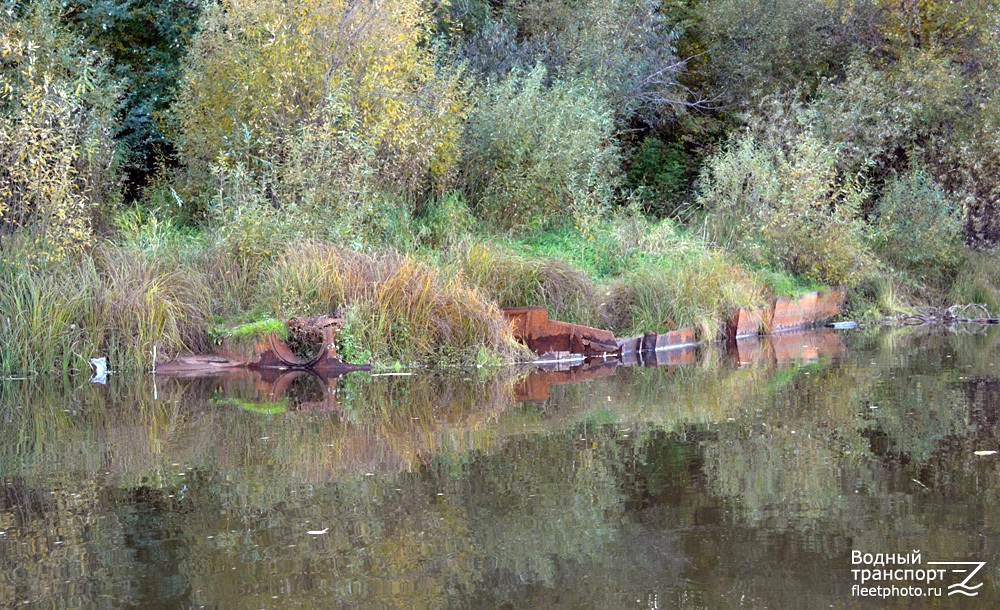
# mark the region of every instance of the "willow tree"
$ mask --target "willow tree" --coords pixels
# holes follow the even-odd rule
[[[223,0],[202,13],[199,33],[186,60],[175,112],[179,154],[196,183],[205,186],[210,168],[226,155],[242,156],[250,166],[277,173],[276,190],[286,181],[317,183],[301,176],[302,171],[335,174],[353,165],[343,158],[362,159],[367,177],[374,177],[382,187],[397,190],[419,189],[447,174],[454,162],[462,114],[462,89],[456,73],[442,73],[435,64],[433,47],[427,39],[427,14],[417,0]],[[341,154],[336,167],[303,167],[301,161],[322,152]],[[287,161],[294,160],[293,176],[281,175]],[[306,145],[308,154],[297,148]]]

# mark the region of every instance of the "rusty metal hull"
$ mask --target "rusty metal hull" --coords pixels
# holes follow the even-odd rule
[[[578,354],[587,357],[601,356],[607,354],[616,354],[619,349],[614,334],[609,331],[549,319],[547,311],[540,307],[521,307],[506,309],[502,311],[509,321],[515,338],[520,341],[537,354],[560,353]]]

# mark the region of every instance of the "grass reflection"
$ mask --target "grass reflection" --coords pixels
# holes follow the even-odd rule
[[[318,378],[309,375],[172,380],[114,377],[106,387],[71,379],[0,384],[0,607],[19,604],[225,606],[552,606],[621,607],[622,598],[726,606],[728,590],[747,590],[758,606],[836,604],[850,566],[811,586],[810,575],[825,574],[854,548],[885,552],[918,548],[937,559],[998,559],[1000,479],[995,458],[974,456],[974,450],[1000,448],[1000,382],[989,363],[1000,355],[999,334],[969,335],[914,331],[851,335],[849,346],[828,357],[781,363],[772,347],[756,360],[732,360],[724,350],[702,349],[696,362],[684,366],[623,369],[576,384],[549,385],[546,400],[523,403],[524,371],[443,376],[422,370],[411,376]],[[781,579],[800,580],[798,596],[773,585]]]

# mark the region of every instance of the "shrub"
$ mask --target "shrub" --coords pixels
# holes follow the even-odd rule
[[[516,71],[504,79],[488,86],[471,115],[467,129],[463,168],[465,189],[478,214],[505,229],[535,228],[571,219],[581,227],[589,226],[610,203],[619,179],[619,152],[613,137],[613,125],[610,113],[582,81],[557,81],[546,87],[547,70],[540,64],[527,74]]]
[[[882,66],[870,59],[857,58],[848,66],[846,78],[839,82],[827,82],[820,90],[815,104],[808,114],[808,119],[821,137],[838,145],[840,156],[838,164],[844,171],[854,174],[863,172],[881,178],[892,172],[904,172],[911,162],[922,160],[933,164],[941,157],[939,151],[927,148],[925,144],[954,122],[961,106],[963,82],[956,65],[938,53],[915,50],[907,53],[893,64]]]
[[[961,216],[945,193],[925,171],[919,169],[902,176],[897,176],[887,184],[876,206],[870,232],[870,237],[873,249],[880,258],[899,270],[907,272],[919,282],[941,290],[950,284],[962,258]]]
[[[94,243],[94,225],[118,203],[117,151],[112,139],[117,88],[105,71],[99,55],[85,52],[59,22],[57,5],[44,0],[27,7],[23,19],[10,4],[0,12],[0,133],[0,234],[28,228],[35,236],[44,255],[59,259]]]
[[[685,66],[674,49],[680,30],[667,19],[660,3],[641,0],[520,0],[506,3],[496,16],[489,16],[489,7],[477,2],[452,3],[450,9],[459,31],[468,33],[459,46],[458,57],[469,63],[471,69],[486,79],[500,79],[517,70],[526,70],[540,62],[553,77],[566,81],[585,80],[594,88],[592,94],[600,98],[614,112],[617,125],[626,126],[635,118],[652,125],[671,118],[680,106],[688,102],[688,92],[677,81]]]
[[[446,176],[456,158],[462,111],[462,87],[455,74],[439,74],[434,65],[433,49],[424,40],[425,13],[419,3],[407,0],[373,3],[352,3],[341,0],[302,2],[227,0],[204,10],[199,26],[200,30],[184,63],[184,75],[175,106],[178,149],[197,187],[206,184],[209,167],[243,130],[253,135],[253,154],[274,165],[289,157],[288,149],[298,139],[329,139],[335,146],[354,139],[375,152],[377,177],[382,186],[402,190],[418,188],[429,174],[432,179]],[[319,173],[336,173],[343,169],[339,167],[324,167]]]
[[[733,104],[745,108],[751,107],[765,97],[784,92],[796,87],[811,91],[827,76],[838,76],[855,48],[863,48],[877,9],[873,2],[852,2],[849,9],[838,3],[794,0],[711,0],[700,4],[696,10],[710,56],[708,68],[720,93]]]
[[[650,212],[660,216],[668,216],[678,212],[697,174],[696,161],[681,142],[665,142],[655,136],[644,139],[632,157],[628,171],[628,186],[638,191],[638,195],[645,208]]]
[[[864,239],[864,226],[858,214],[866,192],[838,175],[836,149],[805,131],[792,137],[786,148],[775,142],[758,143],[751,133],[738,138],[708,162],[702,175],[699,202],[708,214],[707,223],[713,239],[732,246],[745,258],[761,265],[778,265],[807,279],[825,283],[850,285],[862,279],[872,266]]]
[[[181,59],[187,53],[203,4],[199,2],[175,2],[171,0],[146,0],[139,2],[124,0],[74,0],[62,15],[84,39],[88,47],[97,50],[109,60],[109,68],[123,83],[119,115],[121,128],[114,135],[122,151],[122,170],[127,177],[126,196],[129,200],[138,199],[142,189],[159,168],[171,161],[173,148],[164,131],[164,123],[174,99],[180,74]]]

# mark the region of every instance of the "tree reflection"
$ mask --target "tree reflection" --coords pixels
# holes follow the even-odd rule
[[[327,607],[367,605],[412,607],[555,606],[614,608],[641,605],[802,607],[843,603],[851,549],[887,552],[922,548],[926,559],[996,561],[1000,478],[995,459],[974,451],[1000,448],[1000,381],[995,374],[1000,334],[965,335],[910,331],[854,335],[846,354],[781,365],[765,358],[749,365],[729,362],[723,352],[703,349],[700,364],[682,367],[622,369],[612,376],[548,388],[548,401],[516,403],[514,387],[523,374],[341,378],[333,381],[297,376],[280,397],[258,379],[168,381],[140,378],[100,387],[68,379],[0,387],[0,605],[130,606]]]

